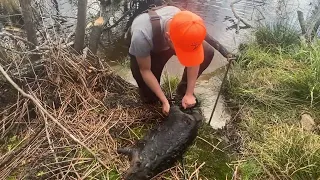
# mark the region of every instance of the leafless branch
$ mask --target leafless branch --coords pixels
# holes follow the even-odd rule
[[[12,86],[19,91],[22,95],[23,96],[29,99],[46,115],[56,124],[66,133],[70,136],[69,137],[82,146],[103,166],[108,169],[109,169],[97,155],[87,146],[82,142],[79,140],[66,128],[56,119],[45,109],[43,107],[37,99],[29,94],[25,93],[9,76],[5,71],[1,65],[0,66],[0,71]]]
[[[235,4],[240,2],[241,1],[243,0],[236,0],[232,2],[230,6],[234,15],[236,18],[237,19],[238,19],[237,25],[237,29],[236,31],[238,34],[240,27],[240,23],[241,21],[244,25],[245,23],[246,28],[251,28],[253,27],[242,18],[237,14],[234,8],[234,6]]]

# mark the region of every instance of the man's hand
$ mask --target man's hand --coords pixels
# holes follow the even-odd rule
[[[196,104],[196,100],[194,96],[195,95],[185,95],[182,100],[182,105],[184,109],[191,108]]]
[[[168,101],[167,101],[163,103],[162,104],[162,109],[163,115],[164,113],[167,117],[168,116],[170,109],[170,105]]]

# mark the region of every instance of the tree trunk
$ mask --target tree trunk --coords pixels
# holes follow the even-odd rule
[[[306,25],[303,13],[302,11],[297,11],[298,15],[298,19],[300,24],[301,30],[303,35],[305,35],[306,31]]]
[[[102,32],[102,28],[104,24],[104,20],[103,17],[99,17],[94,23],[94,24],[91,30],[90,36],[89,47],[90,53],[92,53],[92,55],[96,55],[98,48],[98,46]]]
[[[82,54],[82,52],[84,45],[85,32],[86,22],[87,4],[87,0],[78,0],[78,5],[77,22],[75,38],[75,42],[74,47],[75,51],[79,53],[80,54]]]
[[[100,2],[100,13],[97,15],[98,17],[95,21],[91,30],[89,44],[89,56],[93,56],[92,57],[96,55],[98,48],[98,43],[99,45],[101,35],[103,30],[103,26],[105,25],[105,19],[107,15],[107,13],[106,9],[108,5],[110,5],[107,0],[99,0]]]
[[[29,44],[29,48],[30,50],[34,50],[37,45],[38,47],[38,43],[36,33],[35,25],[33,21],[32,14],[32,9],[31,4],[32,0],[19,0],[20,5],[21,7],[24,23],[24,28],[27,34],[27,40],[33,44]],[[40,55],[32,55],[31,58],[34,61],[40,59]]]

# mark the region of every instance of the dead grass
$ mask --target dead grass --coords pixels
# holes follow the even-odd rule
[[[132,128],[138,126],[142,127],[150,123],[155,123],[162,118],[156,108],[149,108],[138,101],[137,95],[134,87],[114,74],[109,68],[103,69],[97,69],[90,65],[82,62],[80,58],[61,50],[57,52],[52,52],[46,56],[44,76],[26,82],[23,89],[38,98],[46,109],[66,128],[78,139],[84,143],[100,157],[109,169],[102,168],[100,163],[95,161],[85,149],[74,142],[68,135],[41,113],[38,108],[34,108],[30,100],[19,96],[18,101],[7,108],[1,114],[1,132],[2,146],[0,168],[0,177],[7,177],[39,179],[84,179],[88,178],[99,179],[106,177],[117,176],[128,167],[128,160],[117,156],[116,150],[118,146],[133,143],[136,137],[131,135]],[[15,143],[11,142],[13,137],[16,139]]]
[[[131,145],[142,136],[141,132],[145,132],[162,120],[161,107],[147,106],[141,102],[137,96],[136,88],[118,76],[108,67],[93,66],[78,56],[71,54],[66,50],[55,50],[45,54],[43,58],[44,68],[40,75],[32,78],[20,75],[19,84],[24,91],[36,97],[44,108],[78,139],[93,151],[103,162],[107,168],[95,159],[88,150],[76,142],[64,131],[50,119],[28,99],[15,92],[17,101],[9,101],[0,114],[0,160],[0,177],[7,179],[119,179],[120,175],[129,167],[129,159],[116,153],[116,148]],[[207,159],[199,161],[193,160],[186,165],[187,171],[187,179],[194,179],[205,178],[201,173],[201,168],[207,168]],[[184,177],[182,165],[178,164],[159,175],[153,179],[179,179]],[[16,61],[12,64],[21,64]]]

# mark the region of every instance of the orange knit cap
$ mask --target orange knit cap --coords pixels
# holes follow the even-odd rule
[[[172,41],[176,54],[181,64],[187,67],[200,65],[204,59],[204,50],[202,44],[205,38],[206,34],[206,28],[203,21],[201,17],[189,11],[179,11],[173,18],[170,24],[169,32],[171,41]]]

